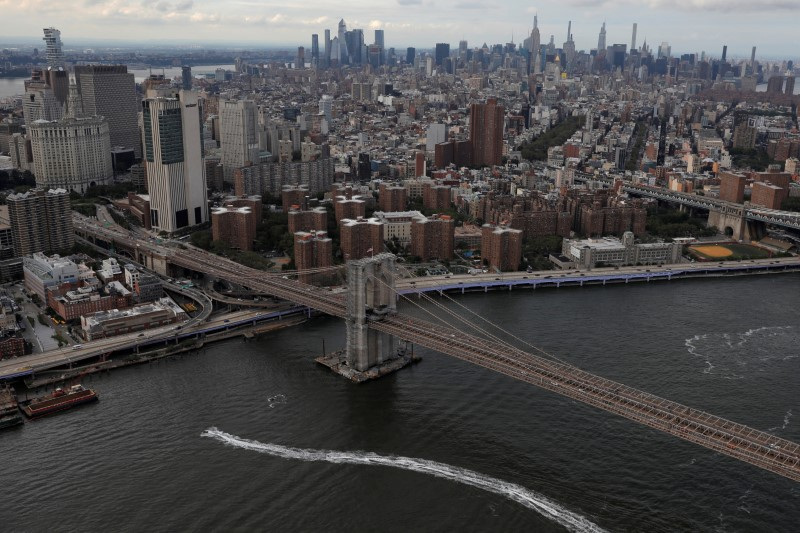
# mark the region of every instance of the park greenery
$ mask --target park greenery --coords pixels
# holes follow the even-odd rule
[[[753,149],[731,148],[730,153],[732,157],[734,166],[740,168],[751,168],[756,171],[764,171],[772,161],[766,151],[762,149]]]
[[[555,267],[549,259],[550,254],[557,255],[561,253],[562,245],[562,237],[555,235],[548,236],[530,237],[523,242],[522,249],[522,256],[533,270],[549,270]]]
[[[537,160],[542,161],[547,160],[547,149],[553,146],[560,146],[570,138],[585,122],[585,117],[581,115],[577,116],[571,116],[567,118],[554,127],[543,133],[533,140],[522,144],[520,148],[523,158],[530,160]]]
[[[660,208],[648,210],[646,229],[650,235],[664,239],[672,239],[678,237],[698,237],[711,236],[717,234],[717,228],[707,227],[706,222],[701,218],[696,218],[690,217],[689,213]]]
[[[788,211],[800,212],[800,197],[787,197],[782,204],[781,209]]]

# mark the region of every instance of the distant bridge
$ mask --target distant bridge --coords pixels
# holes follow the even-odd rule
[[[773,210],[747,203],[739,204],[715,198],[670,190],[662,187],[654,187],[627,182],[623,182],[622,190],[632,195],[643,196],[702,210],[727,213],[744,219],[793,229],[800,230],[800,212]],[[584,182],[589,181],[596,181],[601,182],[610,187],[614,185],[614,180],[610,178],[600,178],[585,174],[575,173],[575,180]]]

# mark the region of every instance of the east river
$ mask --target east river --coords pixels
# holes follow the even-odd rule
[[[322,318],[251,341],[230,340],[181,357],[85,378],[84,384],[99,391],[101,402],[0,432],[0,528],[4,531],[557,531],[796,531],[800,520],[800,484],[582,404],[443,355],[420,349],[423,362],[374,383],[356,386],[314,364],[312,357],[343,344],[342,322]],[[455,299],[529,342],[587,370],[800,442],[800,275],[790,275],[465,295]],[[445,302],[460,313],[469,314],[453,302]],[[421,312],[405,303],[407,312]]]

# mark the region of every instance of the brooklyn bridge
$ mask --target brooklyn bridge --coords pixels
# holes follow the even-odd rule
[[[269,274],[195,248],[184,246],[168,248],[119,231],[76,219],[76,233],[93,242],[124,249],[133,259],[152,267],[159,265],[172,270],[183,269],[223,280],[344,319],[347,330],[346,364],[363,371],[396,356],[397,342],[401,340],[451,356],[623,417],[796,481],[800,481],[800,445],[773,435],[584,371],[512,335],[453,300],[449,307],[420,292],[417,299],[396,291],[397,266],[393,254],[383,254],[347,263],[348,290],[337,292],[277,274]],[[425,320],[397,311],[397,301],[407,300],[406,306],[419,306],[418,316],[430,315],[431,319]],[[453,311],[453,306],[460,306],[459,312]],[[506,340],[510,335],[515,343]]]

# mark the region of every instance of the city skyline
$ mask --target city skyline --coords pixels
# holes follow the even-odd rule
[[[586,50],[596,47],[600,27],[605,21],[608,43],[630,43],[632,24],[637,23],[637,46],[646,41],[652,47],[666,40],[676,53],[704,52],[713,57],[720,55],[722,45],[727,43],[729,57],[748,57],[752,46],[756,46],[761,57],[793,59],[788,55],[792,32],[790,17],[776,16],[800,7],[800,0],[769,0],[755,4],[743,1],[681,0],[675,5],[655,0],[642,7],[626,0],[564,0],[574,8],[565,14],[562,4],[527,5],[514,0],[488,11],[478,2],[460,1],[398,0],[377,7],[358,0],[335,10],[323,2],[306,3],[302,9],[271,2],[256,3],[245,0],[227,4],[224,13],[209,1],[145,2],[133,8],[116,1],[88,0],[75,6],[58,1],[48,4],[47,17],[40,16],[35,2],[12,3],[7,0],[0,0],[0,8],[16,35],[6,37],[6,43],[41,43],[41,28],[52,25],[61,29],[66,49],[84,44],[155,43],[177,43],[202,46],[221,44],[271,48],[309,46],[312,33],[322,34],[326,28],[335,31],[339,19],[344,19],[349,28],[363,28],[370,43],[374,29],[385,29],[387,47],[402,48],[406,46],[433,47],[437,41],[455,43],[465,38],[471,47],[513,41],[520,44],[530,33],[534,15],[538,15],[543,44],[553,35],[558,48],[567,40],[567,28],[570,20],[576,48]]]

